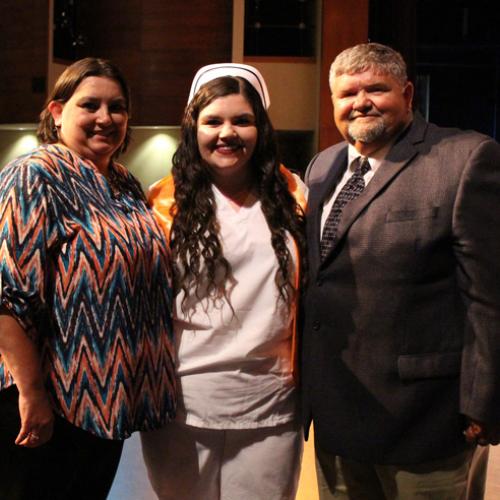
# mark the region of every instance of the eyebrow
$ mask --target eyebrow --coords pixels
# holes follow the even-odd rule
[[[387,89],[391,88],[391,86],[384,82],[374,82],[374,83],[366,85],[366,87],[368,90],[377,89]]]
[[[338,95],[344,95],[349,94],[353,92],[356,93],[362,90],[368,91],[381,90],[389,90],[392,86],[384,82],[375,82],[364,85],[358,86],[359,85],[354,85],[344,88],[338,90]]]
[[[244,117],[255,118],[255,115],[252,113],[245,113],[247,112],[232,116],[232,118],[239,118]],[[205,119],[221,118],[221,115],[217,114],[212,114],[208,115],[204,115],[200,118]]]
[[[87,100],[95,101],[99,101],[103,100],[99,97],[92,95],[85,95],[78,98],[78,102],[84,101]],[[121,96],[114,98],[110,99],[110,102],[122,102],[126,105],[126,98],[122,96]]]

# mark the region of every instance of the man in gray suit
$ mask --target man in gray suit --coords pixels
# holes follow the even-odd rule
[[[341,53],[333,63],[330,76],[335,123],[346,141],[320,152],[310,163],[305,179],[310,189],[308,214],[309,284],[303,301],[302,364],[303,413],[306,434],[313,419],[321,498],[377,499],[463,499],[475,446],[499,443],[500,406],[500,200],[500,146],[492,138],[476,133],[436,127],[412,111],[413,86],[407,79],[406,66],[399,53],[386,46],[372,43],[357,45]],[[339,471],[344,475],[346,494],[337,487]]]

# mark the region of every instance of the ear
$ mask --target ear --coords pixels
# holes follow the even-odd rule
[[[47,108],[48,110],[51,114],[54,121],[55,126],[58,127],[61,125],[62,117],[62,113],[64,105],[61,103],[57,101],[52,101],[48,104]]]
[[[412,83],[413,82],[407,81],[403,90],[403,94],[407,105],[407,109],[410,111],[412,110],[412,106],[414,93],[414,87]]]

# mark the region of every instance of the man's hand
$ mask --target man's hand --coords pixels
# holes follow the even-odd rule
[[[496,424],[487,424],[470,419],[469,420],[469,424],[464,433],[467,443],[476,444],[483,446],[500,444],[500,423]]]

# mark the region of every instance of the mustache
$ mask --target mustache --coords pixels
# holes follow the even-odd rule
[[[383,115],[379,111],[373,110],[370,111],[365,113],[357,111],[352,110],[349,114],[348,118],[351,120],[355,119],[359,117],[369,117],[367,116],[376,117],[380,117]]]

